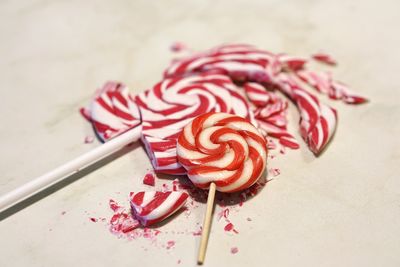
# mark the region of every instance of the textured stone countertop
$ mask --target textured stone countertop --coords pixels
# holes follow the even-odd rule
[[[240,234],[224,233],[224,221],[214,220],[205,266],[400,266],[400,74],[399,1],[251,1],[114,1],[57,1],[28,0],[24,1],[1,1],[0,6],[0,148],[0,195],[5,193],[100,144],[96,141],[90,144],[84,144],[85,135],[92,134],[90,127],[82,118],[77,109],[87,103],[96,88],[111,79],[125,82],[133,92],[140,92],[160,80],[162,72],[174,55],[168,50],[172,42],[180,41],[197,50],[205,49],[218,44],[234,42],[249,43],[268,50],[306,56],[320,50],[330,52],[340,64],[332,70],[337,77],[371,100],[368,104],[354,107],[322,98],[338,110],[340,119],[335,138],[325,153],[316,159],[301,140],[301,150],[291,151],[271,162],[269,166],[281,169],[281,174],[268,184],[259,195],[229,216]],[[193,231],[202,220],[204,206],[195,209],[190,217],[178,216],[159,228],[162,232],[155,243],[145,237],[130,241],[111,235],[105,222],[92,222],[89,218],[110,218],[108,200],[112,198],[126,204],[128,192],[144,189],[141,179],[151,166],[141,145],[134,145],[35,197],[21,209],[0,214],[0,266],[194,266],[199,239],[190,234],[178,234],[179,231]],[[291,127],[298,137],[296,112],[292,108],[290,114]],[[168,240],[175,240],[175,245],[168,250],[164,247]],[[231,254],[232,247],[238,247],[238,253]]]

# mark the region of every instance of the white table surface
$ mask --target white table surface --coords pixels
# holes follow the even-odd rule
[[[196,49],[205,49],[221,43],[232,42],[250,43],[275,52],[286,52],[296,55],[306,55],[321,50],[328,51],[338,59],[339,65],[334,71],[335,75],[372,100],[369,104],[355,107],[324,99],[339,110],[340,119],[335,138],[325,153],[316,160],[301,140],[302,148],[270,161],[270,167],[280,167],[282,174],[268,184],[260,194],[229,217],[241,234],[235,235],[223,232],[224,222],[214,221],[205,266],[400,266],[400,74],[399,1],[393,1],[272,1],[244,2],[225,1],[128,1],[111,4],[107,1],[27,1],[1,1],[0,6],[0,148],[0,194],[7,192],[100,144],[84,144],[83,140],[92,130],[78,112],[78,108],[86,104],[96,88],[109,79],[122,81],[129,85],[132,92],[139,92],[158,81],[164,68],[173,57],[168,48],[173,41],[181,41]],[[70,178],[71,184],[46,192],[14,214],[2,214],[0,225],[0,266],[194,266],[199,239],[191,235],[171,233],[179,229],[191,231],[202,219],[203,207],[195,209],[189,218],[179,216],[161,228],[157,246],[144,239],[128,241],[110,234],[105,223],[89,221],[89,217],[109,217],[111,213],[107,203],[110,197],[125,203],[129,192],[145,189],[140,180],[151,166],[141,146],[134,146],[79,175]],[[293,108],[290,117],[292,129],[296,129],[297,115]],[[167,250],[161,245],[172,239],[176,241],[174,248]],[[233,256],[230,252],[231,247],[238,247],[239,252]]]

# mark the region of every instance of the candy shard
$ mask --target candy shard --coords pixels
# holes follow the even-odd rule
[[[319,62],[324,63],[328,65],[332,65],[333,66],[337,64],[337,61],[330,55],[326,53],[318,52],[320,53],[316,53],[311,56],[313,59]]]
[[[101,140],[102,141],[106,141],[113,138],[130,129],[140,126],[141,123],[139,110],[129,93],[127,87],[121,83],[115,82],[106,82],[102,88],[98,90],[94,98],[91,102],[89,106],[85,108],[81,108],[81,114],[92,123],[96,133]]]
[[[346,85],[340,82],[333,80],[332,75],[327,72],[317,72],[306,70],[302,70],[295,73],[301,80],[314,88],[319,92],[326,95],[330,98],[336,100],[341,100],[349,104],[359,104],[363,103],[367,101],[367,99],[361,96],[356,94],[349,89]]]
[[[149,226],[156,223],[160,222],[174,213],[178,210],[185,204],[188,194],[184,192],[178,192],[170,191],[166,192],[154,191],[149,192],[141,192],[135,193],[130,195],[130,201],[134,217],[144,226]]]

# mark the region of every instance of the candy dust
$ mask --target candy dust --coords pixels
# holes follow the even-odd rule
[[[90,221],[95,222],[97,222],[99,220],[93,217],[91,217],[90,219],[89,217]]]
[[[230,251],[231,251],[231,254],[235,254],[238,253],[239,249],[236,247],[232,247]]]
[[[166,242],[168,243],[167,244],[166,249],[170,249],[175,246],[175,241],[171,240]]]
[[[181,52],[185,50],[187,50],[188,47],[185,44],[181,42],[175,42],[171,44],[170,49],[173,52]]]
[[[84,140],[85,145],[86,144],[89,144],[94,142],[94,136],[86,136]]]
[[[269,173],[275,177],[279,175],[281,174],[279,173],[281,173],[279,168],[271,168],[270,170],[269,168]]]

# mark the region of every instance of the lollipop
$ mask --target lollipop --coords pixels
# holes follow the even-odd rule
[[[251,120],[254,118],[244,97],[240,95],[235,85],[229,77],[222,75],[205,73],[186,77],[182,77],[166,79],[158,83],[151,89],[137,96],[135,100],[140,109],[143,123],[142,140],[151,159],[154,169],[158,172],[170,174],[185,174],[186,170],[178,163],[176,155],[176,144],[178,136],[184,126],[197,116],[212,111],[229,113],[239,115]]]
[[[145,192],[131,193],[130,196],[131,200],[130,200],[132,209],[135,217],[143,226],[149,226],[159,222],[170,216],[178,210],[185,204],[188,194],[183,192],[177,192],[171,191],[165,192],[153,191],[151,192]]]
[[[204,224],[198,260],[200,264],[204,261],[206,245],[208,238],[212,211],[215,193],[215,189],[222,192],[236,192],[247,188],[254,184],[261,176],[264,172],[266,166],[267,150],[265,139],[249,121],[241,117],[225,113],[220,113],[210,112],[199,116],[189,123],[183,130],[179,137],[177,147],[178,160],[187,171],[188,176],[195,186],[204,189],[209,188],[209,194],[207,204],[207,209]]]

